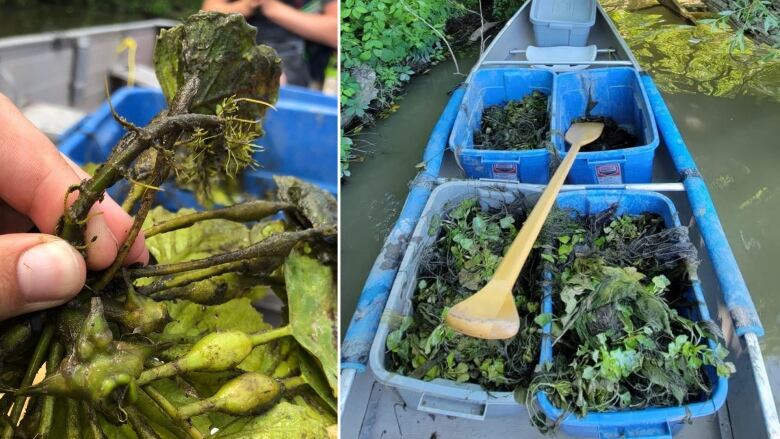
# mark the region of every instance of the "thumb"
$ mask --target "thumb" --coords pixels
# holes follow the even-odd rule
[[[65,302],[77,294],[83,287],[86,276],[86,264],[81,255],[67,242],[54,236],[43,234],[0,234],[0,320],[21,314],[55,306]]]

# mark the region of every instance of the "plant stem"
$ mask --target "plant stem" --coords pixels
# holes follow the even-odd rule
[[[92,206],[103,197],[104,191],[113,185],[123,177],[123,173],[142,152],[151,147],[161,138],[167,135],[177,135],[183,130],[198,127],[219,127],[220,119],[214,115],[192,114],[180,114],[164,117],[145,128],[130,133],[124,137],[113,151],[106,162],[95,173],[93,177],[72,188],[79,191],[79,196],[64,213],[57,228],[57,234],[79,248],[84,246],[84,237],[85,221]]]
[[[178,297],[172,289],[185,286],[192,283],[230,272],[243,272],[258,276],[271,273],[283,263],[282,258],[255,258],[218,265],[200,270],[196,270],[183,273],[173,278],[167,279],[160,279],[148,285],[136,288],[139,295],[151,295],[163,291],[164,294],[154,296],[155,299],[169,300]]]
[[[205,258],[177,263],[151,266],[128,270],[128,274],[133,278],[167,275],[187,271],[196,270],[240,260],[268,256],[284,256],[300,241],[318,236],[334,234],[335,229],[331,227],[321,227],[272,235],[264,240],[243,249],[223,254]]]
[[[290,324],[271,330],[264,332],[252,335],[251,340],[254,347],[261,344],[267,343],[276,339],[292,335],[292,330]]]
[[[66,430],[65,435],[67,439],[83,439],[81,433],[81,424],[79,414],[79,403],[75,400],[70,398],[65,400],[66,402]]]
[[[178,216],[169,220],[153,226],[144,230],[145,237],[148,238],[158,234],[165,233],[187,227],[192,225],[199,221],[214,219],[224,219],[239,222],[256,221],[280,211],[293,209],[295,207],[288,203],[259,200],[238,204],[223,208]]]
[[[91,435],[91,439],[103,439],[105,436],[102,431],[98,423],[97,419],[97,415],[93,407],[86,402],[81,400],[81,408],[85,415],[86,420],[88,424],[89,432]]]
[[[48,322],[44,327],[33,354],[28,363],[28,367],[24,376],[19,387],[27,387],[31,385],[34,378],[43,363],[54,333],[54,326]],[[16,396],[10,417],[13,425],[17,425],[22,414],[23,409],[26,396]],[[14,429],[7,427],[3,433],[2,439],[12,439]]]
[[[187,419],[207,412],[215,407],[214,403],[208,398],[202,400],[191,403],[184,406],[179,409],[179,414],[183,419]]]
[[[141,390],[144,392],[159,405],[162,410],[181,428],[189,434],[192,439],[202,439],[202,434],[188,422],[185,419],[181,414],[164,396],[151,386],[146,386]]]
[[[136,408],[132,406],[129,406],[124,409],[127,413],[129,422],[139,439],[160,439],[160,437],[149,425]]]
[[[53,420],[56,397],[52,396],[45,396],[43,402],[41,410],[41,417],[36,436],[44,438],[49,438]],[[49,350],[49,354],[46,363],[46,376],[48,377],[54,374],[57,370],[62,359],[64,350],[62,345],[59,341],[55,341]]]
[[[156,191],[145,187],[141,203],[133,223],[125,241],[117,252],[117,257],[109,268],[105,270],[97,282],[91,286],[93,293],[98,294],[114,277],[122,265],[131,247],[139,233],[156,195]],[[154,186],[167,179],[168,169],[164,164],[165,159],[161,154],[157,154],[153,174],[151,181]]]
[[[132,184],[131,188],[122,204],[122,208],[128,213],[130,213],[138,200],[143,195],[145,188],[144,186],[137,184]]]
[[[297,377],[292,377],[281,380],[285,390],[292,390],[303,385],[308,384],[302,376],[295,376]]]

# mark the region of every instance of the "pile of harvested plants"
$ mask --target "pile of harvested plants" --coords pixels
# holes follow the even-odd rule
[[[213,182],[254,164],[254,139],[262,134],[261,123],[266,109],[277,97],[281,62],[271,48],[254,45],[255,31],[241,16],[201,13],[189,17],[183,24],[161,33],[155,51],[155,67],[169,106],[145,128],[136,127],[116,116],[128,131],[94,175],[69,190],[79,194],[60,219],[57,234],[84,252],[90,243],[84,232],[89,209],[109,188],[124,179],[134,186],[124,205],[134,216],[134,223],[111,268],[89,274],[86,288],[66,305],[4,321],[0,327],[0,382],[2,386],[0,438],[79,438],[328,437],[328,427],[335,424],[335,399],[337,378],[335,264],[336,199],[313,186],[288,177],[277,178],[278,197],[201,212],[191,210],[172,213],[154,205],[157,188],[172,174],[205,193]],[[155,263],[145,267],[121,268],[130,245],[143,227]],[[285,302],[282,326],[273,328],[251,304],[272,291]],[[43,365],[46,377],[38,383],[32,381]]]
[[[534,91],[520,100],[510,100],[503,105],[497,105],[486,107],[482,115],[480,132],[474,132],[474,148],[484,150],[529,150],[545,148],[548,140],[550,122],[549,118],[548,103],[549,97],[540,91]]]
[[[707,343],[720,337],[718,328],[711,321],[695,321],[695,300],[685,294],[690,288],[689,273],[695,270],[696,254],[685,227],[665,228],[661,217],[655,214],[615,215],[614,208],[596,215],[573,217],[559,211],[546,225],[542,258],[552,275],[553,315],[544,314],[539,318],[546,323],[552,321],[553,362],[544,364],[535,375],[527,396],[527,405],[538,425],[545,429],[544,417],[535,411],[534,392],[545,391],[554,404],[565,411],[584,415],[590,412],[678,405],[706,399],[711,392],[715,376],[730,376],[734,366],[724,361],[728,351],[721,346]]]
[[[496,210],[482,210],[475,199],[465,200],[442,217],[433,217],[429,233],[438,237],[423,257],[417,278],[419,283],[413,297],[413,314],[404,318],[399,328],[390,333],[387,339],[388,369],[412,377],[425,379],[444,378],[456,381],[477,383],[490,390],[510,391],[519,386],[527,387],[538,358],[540,343],[540,328],[534,321],[540,311],[541,291],[532,270],[524,270],[513,291],[521,322],[518,335],[508,340],[482,340],[458,334],[443,323],[448,308],[472,294],[487,283],[497,267],[507,246],[511,243],[527,215],[527,210],[522,198],[518,201]],[[534,253],[529,259],[529,266],[538,266],[538,254]]]

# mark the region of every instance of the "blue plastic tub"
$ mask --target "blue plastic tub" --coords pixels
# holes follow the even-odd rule
[[[681,428],[683,423],[695,418],[714,414],[725,402],[728,390],[728,380],[717,376],[711,366],[706,366],[706,372],[714,386],[709,399],[680,406],[592,413],[580,418],[575,414],[569,414],[558,422],[564,432],[576,436],[597,437],[601,439],[618,438],[671,438],[672,434]],[[565,192],[557,197],[557,207],[564,209],[570,209],[579,214],[593,215],[617,205],[617,214],[636,215],[647,212],[659,214],[667,227],[679,227],[680,223],[675,206],[667,197],[656,192],[596,189],[592,190]],[[687,293],[687,299],[696,305],[682,314],[693,321],[710,319],[699,280],[692,274],[691,279],[692,284]],[[553,324],[549,323],[544,327],[540,359],[541,364],[553,362],[553,352],[551,331]],[[536,400],[544,414],[554,421],[562,416],[562,411],[553,405],[544,392],[537,392]],[[548,285],[544,287],[543,313],[553,313],[552,286]],[[709,340],[710,347],[714,347],[716,342]]]
[[[553,144],[564,156],[569,146],[564,139],[565,133],[574,119],[585,116],[590,94],[597,105],[591,110],[591,116],[605,116],[614,119],[618,125],[637,137],[639,144],[634,147],[602,152],[583,152],[579,153],[569,174],[568,182],[574,184],[605,184],[644,183],[651,182],[655,151],[659,143],[659,136],[647,95],[636,71],[631,68],[613,68],[593,69],[563,73],[556,76],[554,97],[552,107],[553,114],[551,123]]]
[[[260,197],[273,188],[272,175],[292,175],[316,184],[336,195],[338,182],[337,172],[338,160],[337,136],[338,130],[338,111],[336,98],[302,88],[286,86],[280,89],[279,99],[276,104],[277,111],[268,110],[264,124],[265,135],[257,143],[266,149],[254,155],[261,168],[244,172],[243,188],[250,193]],[[112,118],[108,103],[104,103],[94,112],[87,116],[62,135],[58,146],[60,150],[80,165],[104,161],[124,133],[124,129]],[[117,90],[111,97],[111,102],[118,113],[136,125],[145,126],[167,104],[160,90],[128,87]],[[168,208],[197,207],[197,202],[191,192],[179,189],[169,184],[159,196],[160,202]],[[114,195],[122,188],[114,188],[110,192]]]
[[[480,130],[482,113],[486,107],[499,104],[504,104],[509,100],[518,100],[537,90],[552,97],[554,75],[550,71],[538,69],[493,68],[478,71],[469,83],[454,124],[449,143],[467,177],[474,179],[484,178],[499,179],[541,184],[547,183],[549,176],[550,152],[542,144],[538,150],[519,151],[479,150],[474,148],[474,133]]]

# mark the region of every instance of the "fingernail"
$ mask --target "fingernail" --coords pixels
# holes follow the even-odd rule
[[[63,300],[70,298],[80,291],[85,281],[86,269],[83,259],[77,251],[65,241],[57,239],[39,244],[25,251],[18,260],[18,283],[23,299],[28,303],[45,302]]]

